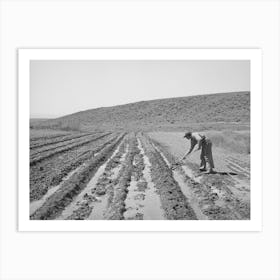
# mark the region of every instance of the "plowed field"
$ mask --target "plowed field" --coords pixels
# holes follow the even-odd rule
[[[198,163],[199,155],[195,154],[182,165],[176,165],[176,168],[171,168],[187,149],[186,141],[182,143],[182,134],[167,133],[152,133],[148,134],[140,132],[120,133],[68,133],[64,135],[54,135],[31,139],[30,144],[30,219],[39,220],[174,220],[250,220],[250,167],[248,159],[233,153],[224,154],[222,150],[214,149],[214,158],[217,168],[217,174],[212,174],[198,172]]]

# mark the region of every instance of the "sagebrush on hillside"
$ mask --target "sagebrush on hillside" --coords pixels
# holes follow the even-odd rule
[[[203,95],[146,101],[139,102],[111,107],[100,108],[88,110],[69,115],[59,118],[41,122],[36,126],[43,128],[52,128],[68,130],[73,130],[94,129],[98,128],[107,129],[153,129],[162,126],[180,126],[190,123],[214,123],[229,122],[241,124],[246,124],[250,123],[250,92],[236,92],[234,93],[226,93]]]

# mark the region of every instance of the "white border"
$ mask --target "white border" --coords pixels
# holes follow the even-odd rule
[[[19,135],[18,144],[19,158],[18,165],[19,175],[18,198],[19,202],[18,209],[18,230],[21,231],[261,231],[262,227],[262,161],[261,157],[262,141],[262,95],[261,91],[262,83],[261,49],[18,49],[18,84],[19,106],[18,122]],[[69,220],[65,221],[56,221],[51,220],[45,221],[29,220],[29,75],[30,60],[250,60],[251,66],[251,185],[251,220],[243,221],[203,221],[205,220],[193,221],[183,220],[171,221],[167,220],[163,221],[92,221],[88,220],[84,221]]]

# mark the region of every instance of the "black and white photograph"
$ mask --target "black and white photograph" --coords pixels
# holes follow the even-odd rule
[[[250,60],[93,60],[81,61],[61,60],[30,60],[30,220],[250,220]]]
[[[280,1],[276,0],[206,0],[107,1],[71,0],[55,1],[1,0],[0,5],[0,259],[0,279],[11,280],[253,280],[280,280],[280,233],[279,201],[280,139],[280,82]]]

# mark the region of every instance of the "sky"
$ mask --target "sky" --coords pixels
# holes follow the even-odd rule
[[[32,60],[30,64],[30,117],[35,118],[53,118],[84,110],[148,100],[204,94],[241,91],[250,91],[250,62],[245,60],[241,61],[236,60],[206,61],[201,60],[159,61],[83,61],[46,61]]]

